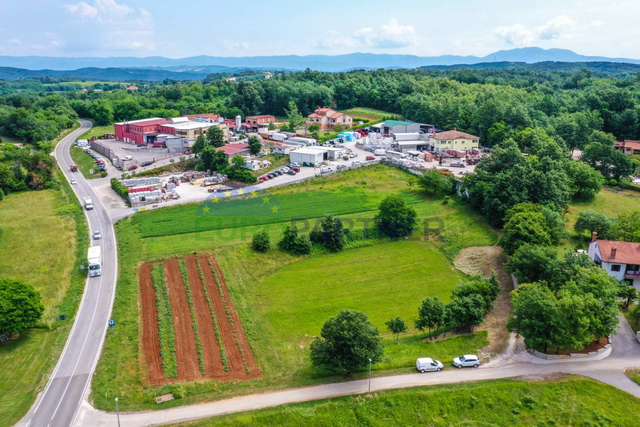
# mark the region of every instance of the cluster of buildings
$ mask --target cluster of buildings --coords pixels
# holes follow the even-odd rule
[[[339,124],[344,130],[353,126],[353,118],[346,113],[342,113],[326,107],[316,109],[313,113],[308,116],[307,124],[318,124],[321,131],[330,131],[335,129]]]

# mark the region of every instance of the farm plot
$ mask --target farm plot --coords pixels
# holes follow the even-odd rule
[[[162,384],[179,381],[191,381],[200,379],[233,380],[255,378],[261,375],[256,365],[250,348],[229,294],[222,271],[212,256],[191,256],[184,259],[171,259],[163,262],[143,264],[139,272],[142,336],[140,342],[142,355],[141,364],[149,384]]]

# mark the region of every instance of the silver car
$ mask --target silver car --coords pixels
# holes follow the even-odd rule
[[[98,231],[94,231],[93,235],[93,239],[96,240],[98,240],[102,238],[101,231],[97,230]]]
[[[479,359],[477,355],[462,355],[453,359],[453,365],[458,368],[467,367],[471,367],[475,368],[479,367],[480,363]]]

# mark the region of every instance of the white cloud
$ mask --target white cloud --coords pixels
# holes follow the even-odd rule
[[[540,40],[553,40],[558,39],[567,28],[569,28],[576,23],[566,15],[561,15],[554,18],[543,25],[536,28],[536,32]]]
[[[21,45],[22,43],[23,42],[19,39],[14,38],[7,41],[10,44],[17,45]]]
[[[102,37],[102,48],[113,49],[140,50],[154,50],[156,46],[154,40],[154,22],[152,14],[147,10],[140,8],[137,14],[135,9],[125,4],[119,3],[115,0],[94,0],[93,6],[83,2],[64,6],[70,14],[94,21],[95,27],[99,29]]]
[[[64,6],[66,10],[72,14],[77,15],[84,18],[95,18],[98,14],[97,8],[94,7],[84,2],[80,2],[76,4],[68,4]]]
[[[510,45],[520,46],[529,45],[537,41],[544,40],[557,40],[562,36],[566,35],[566,31],[574,26],[575,22],[566,15],[560,15],[548,21],[544,24],[533,29],[528,28],[521,24],[517,23],[513,25],[496,27],[493,32],[501,40]]]
[[[357,31],[354,38],[367,46],[382,48],[398,48],[416,45],[418,44],[414,27],[407,25],[400,25],[395,18],[391,18],[388,23],[382,25],[376,29],[372,27],[364,27]]]
[[[601,20],[595,20],[591,22],[588,25],[589,28],[600,28],[604,26],[605,24],[605,22]]]
[[[242,41],[238,42],[227,39],[223,39],[222,42],[223,49],[228,51],[247,50],[250,48],[250,44],[246,41]]]

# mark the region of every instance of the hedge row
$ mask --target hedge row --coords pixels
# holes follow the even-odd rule
[[[633,184],[632,182],[624,180],[620,180],[618,184],[620,187],[634,191],[640,192],[640,185]]]
[[[159,337],[163,369],[165,378],[175,378],[178,376],[175,341],[175,335],[173,317],[168,290],[166,285],[164,264],[160,263],[152,265],[152,279],[156,297],[157,318],[159,330]]]
[[[128,188],[121,183],[117,178],[112,178],[110,182],[111,184],[112,189],[128,204],[129,204],[129,200],[128,198],[129,192]]]

